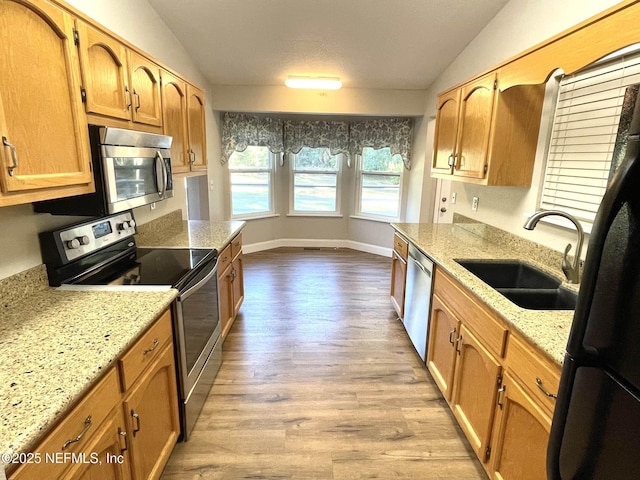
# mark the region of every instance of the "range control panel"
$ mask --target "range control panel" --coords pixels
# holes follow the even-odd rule
[[[131,210],[106,217],[63,228],[55,231],[41,234],[41,243],[43,248],[56,246],[62,264],[67,263],[85,255],[95,252],[107,246],[132,236],[136,233],[136,224]]]

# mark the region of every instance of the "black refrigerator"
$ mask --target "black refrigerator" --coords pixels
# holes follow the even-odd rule
[[[621,160],[611,179],[594,222],[576,309],[565,358],[547,453],[548,480],[607,480],[640,479],[640,137],[640,105],[637,88],[630,87],[627,92],[616,148]]]

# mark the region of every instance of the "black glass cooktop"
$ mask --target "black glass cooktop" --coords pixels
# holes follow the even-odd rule
[[[192,278],[207,264],[215,260],[217,251],[208,249],[137,248],[135,255],[102,269],[94,275],[82,279],[79,283],[86,285],[170,285],[178,289]]]

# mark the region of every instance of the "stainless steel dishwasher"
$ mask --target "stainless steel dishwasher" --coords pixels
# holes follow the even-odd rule
[[[409,243],[406,282],[404,313],[403,324],[417,352],[424,362],[426,357],[427,335],[430,310],[433,272],[433,262],[413,245]]]

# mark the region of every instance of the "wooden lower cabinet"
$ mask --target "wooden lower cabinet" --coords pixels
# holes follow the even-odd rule
[[[232,278],[233,300],[233,317],[237,316],[244,299],[244,290],[243,267],[243,263],[242,252],[239,252],[232,262]]]
[[[240,233],[220,253],[218,265],[219,270],[218,275],[218,293],[219,313],[223,340],[225,339],[239,311],[244,299],[244,281],[243,270],[242,237]]]
[[[159,478],[180,433],[177,385],[173,343],[170,336],[163,335],[171,325],[171,313],[168,309],[120,358],[117,365],[111,368],[58,423],[30,453],[41,458],[42,462],[21,465],[9,475],[11,480],[53,479],[74,480],[155,480]]]
[[[551,418],[524,390],[512,376],[507,372],[504,377],[500,391],[494,427],[490,475],[493,480],[537,480],[546,479],[546,454],[551,425]]]
[[[396,312],[401,319],[404,315],[404,304],[406,280],[407,262],[394,250],[392,253],[392,264],[391,287],[390,295],[392,303]]]
[[[457,350],[458,356],[455,369],[453,393],[451,404],[453,412],[479,458],[484,462],[489,456],[489,445],[494,414],[496,397],[501,379],[502,366],[465,326],[463,322],[460,328],[460,336],[458,340]]]
[[[450,401],[451,397],[457,352],[456,348],[457,342],[460,332],[460,323],[435,293],[432,299],[432,303],[429,338],[429,342],[426,361],[427,367],[446,400]]]
[[[124,410],[127,415],[128,433],[129,439],[133,480],[152,479],[159,478],[180,433],[180,426],[178,412],[175,367],[174,355],[172,345],[168,345],[161,353],[158,359],[147,370],[128,394],[124,402]]]

